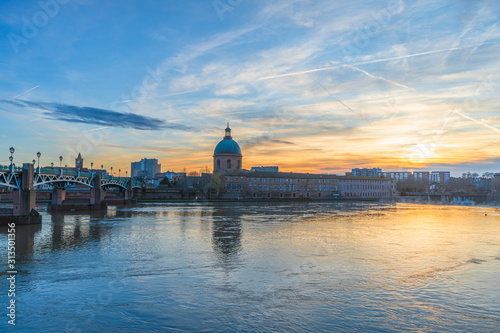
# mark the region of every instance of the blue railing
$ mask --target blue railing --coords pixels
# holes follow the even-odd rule
[[[35,166],[34,170],[35,174],[39,173],[40,174],[48,174],[59,175],[59,174],[71,176],[76,176],[93,178],[96,173],[94,172],[83,172],[73,171],[67,170],[63,168],[61,174],[61,169],[47,168],[36,168]],[[123,181],[127,181],[127,182],[131,181],[131,177],[117,177],[109,175],[102,174],[102,179]],[[10,165],[0,165],[0,172],[3,171],[10,172]],[[142,185],[142,181],[132,180],[132,184],[135,186],[139,186]],[[14,167],[14,171],[18,172],[22,172],[22,167]]]
[[[0,171],[10,171],[10,165],[6,166],[2,165],[0,165]],[[22,167],[16,167],[18,166],[14,167],[14,171],[22,171]]]

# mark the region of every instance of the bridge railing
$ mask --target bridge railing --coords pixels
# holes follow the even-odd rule
[[[53,175],[72,176],[89,178],[93,178],[96,174],[95,172],[82,172],[64,169],[56,168],[34,168],[35,175]],[[101,179],[112,180],[122,183],[127,183],[131,181],[134,187],[138,187],[142,186],[142,181],[133,179],[130,177],[116,177],[111,175],[107,175],[103,174]],[[10,172],[10,165],[0,165],[0,172]],[[15,172],[22,172],[22,167],[14,167]]]
[[[3,172],[8,171],[6,172],[10,171],[10,165],[0,165],[0,171],[5,171]],[[22,171],[22,167],[16,167],[18,166],[14,167],[14,171]]]

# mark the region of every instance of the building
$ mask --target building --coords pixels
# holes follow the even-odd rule
[[[242,155],[240,147],[231,137],[231,130],[228,123],[223,140],[218,143],[214,151],[214,173],[218,175],[216,180],[212,182],[213,193],[222,193],[222,197],[231,198],[335,198],[339,197],[354,198],[386,198],[396,196],[396,182],[390,179],[378,177],[340,176],[336,175],[280,172],[278,167],[253,167],[252,171],[242,170]]]
[[[215,148],[213,157],[214,161],[214,173],[225,171],[235,171],[242,170],[242,155],[241,150],[237,142],[233,140],[231,134],[231,130],[228,123],[225,131],[225,135]]]
[[[164,178],[170,179],[168,180],[171,182],[175,182],[180,180],[185,177],[186,177],[186,172],[182,173],[167,171],[168,172],[160,173],[156,174],[155,178],[160,180]]]
[[[494,177],[492,180],[492,190],[495,192],[500,192],[500,173],[496,173],[495,172]]]
[[[83,159],[81,155],[81,153],[80,152],[75,160],[75,169],[78,170],[82,170],[83,168]]]
[[[448,185],[448,184],[450,180],[450,172],[446,171],[433,171],[431,174],[431,182],[433,183],[437,183],[444,186]]]
[[[131,163],[131,177],[146,177],[152,179],[159,173],[161,173],[161,164],[158,164],[158,159],[149,159],[145,158],[140,161]]]
[[[426,172],[422,171],[423,172],[413,172],[413,177],[414,181],[423,183],[430,184],[431,182],[430,172]]]
[[[252,166],[251,171],[256,171],[273,172],[279,172],[279,167],[277,166],[260,166],[258,167],[253,167]]]
[[[409,181],[422,182],[428,184],[436,183],[444,186],[448,185],[451,177],[449,171],[435,171],[431,172],[425,171],[417,171],[413,172],[401,171],[386,171],[382,172],[377,172],[378,176],[394,179],[398,182],[405,181]]]
[[[382,171],[381,169],[377,168],[367,169],[369,168],[365,168],[359,169],[361,168],[355,168],[354,170],[353,168],[351,173],[353,176],[372,177],[379,177],[379,173],[383,172]]]
[[[389,171],[391,172],[379,172],[378,175],[380,177],[388,178],[396,180],[396,182],[411,180],[413,179],[413,176],[411,172],[393,172]]]
[[[340,197],[349,198],[389,198],[397,195],[396,190],[396,182],[392,180],[376,177],[350,177],[334,175],[278,172],[255,172],[243,170],[228,172],[223,174],[224,180],[224,196],[232,198],[336,198]]]

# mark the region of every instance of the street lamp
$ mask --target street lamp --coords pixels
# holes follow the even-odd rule
[[[32,162],[33,166],[34,165],[36,164],[36,160],[33,159]]]
[[[121,169],[119,169],[119,178],[121,178]]]
[[[11,164],[10,167],[12,173],[13,171],[13,154],[15,151],[15,150],[12,146],[9,150],[11,154],[11,156],[9,158]]]
[[[63,158],[62,156],[59,157],[60,163],[60,168],[62,168],[62,164]]]
[[[113,176],[113,167],[109,168],[111,169],[111,176]]]
[[[37,152],[38,164],[38,168],[37,166],[38,172],[39,173],[40,173],[40,169],[39,162],[41,154],[40,152]]]
[[[51,163],[51,167],[53,168],[54,167],[54,163],[52,161]]]
[[[128,176],[128,171],[126,169],[125,173],[126,171],[126,179]]]
[[[93,162],[91,162],[91,171],[93,168]]]

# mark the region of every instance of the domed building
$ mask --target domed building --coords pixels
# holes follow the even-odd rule
[[[231,134],[231,130],[228,122],[223,140],[220,141],[215,148],[213,158],[214,156],[214,172],[241,170],[242,168],[242,155],[240,147],[237,142],[233,140]]]

